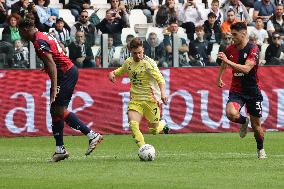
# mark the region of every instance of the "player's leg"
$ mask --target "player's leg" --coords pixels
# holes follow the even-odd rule
[[[262,108],[261,103],[262,100],[253,100],[255,101],[250,101],[246,104],[248,112],[250,115],[251,124],[254,134],[255,139],[257,144],[257,150],[258,158],[262,159],[266,158],[266,154],[264,148],[264,132],[261,126],[261,120],[260,120]]]
[[[165,120],[161,120],[160,117],[160,108],[157,103],[153,102],[143,102],[144,115],[147,120],[148,120],[149,124],[149,131],[154,135],[158,134],[165,129],[166,125],[166,124]],[[167,130],[168,132],[168,129]]]
[[[141,103],[136,101],[130,101],[128,107],[128,114],[129,126],[131,130],[133,138],[135,139],[135,141],[139,147],[140,147],[145,144],[144,138],[142,133],[141,132],[139,128],[139,125],[143,117],[143,110],[141,106]]]
[[[76,84],[78,79],[78,71],[76,67],[75,66],[69,70],[64,76],[64,79],[60,81],[60,89],[56,97],[56,98],[55,102],[59,105],[65,107],[63,117],[64,115],[64,121],[72,128],[80,131],[89,138],[89,143],[87,151],[86,151],[85,155],[89,155],[102,140],[103,140],[103,136],[93,131],[89,128],[72,112],[67,111],[67,108],[70,101]]]
[[[244,104],[244,101],[240,95],[234,93],[230,93],[228,102],[226,106],[226,115],[229,120],[233,122],[241,124],[240,131],[239,133],[241,138],[243,138],[245,137],[247,133],[247,129],[249,122],[249,118],[246,117],[239,113]]]
[[[63,134],[64,122],[63,117],[64,107],[61,107],[55,106],[54,102],[51,106],[50,111],[52,119],[52,129],[53,135],[55,139],[56,143],[56,147],[55,152],[50,160],[50,162],[57,162],[65,159],[69,157],[69,155],[64,146],[63,138]]]

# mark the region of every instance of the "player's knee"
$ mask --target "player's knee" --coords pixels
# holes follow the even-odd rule
[[[133,130],[134,129],[138,129],[139,127],[139,123],[137,121],[131,120],[133,121],[129,121],[129,127]]]
[[[233,121],[238,118],[239,114],[240,113],[236,113],[231,111],[227,111],[226,114],[227,118],[231,121]]]

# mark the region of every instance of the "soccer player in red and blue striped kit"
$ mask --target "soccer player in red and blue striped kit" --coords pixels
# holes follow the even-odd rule
[[[259,61],[259,50],[256,44],[249,43],[247,35],[247,28],[246,24],[242,22],[238,22],[231,25],[231,31],[234,43],[225,50],[225,53],[222,52],[218,53],[218,58],[222,60],[222,64],[219,69],[218,77],[217,81],[217,85],[222,88],[224,84],[222,80],[222,75],[227,66],[230,66],[232,69],[232,81],[230,90],[229,95],[229,99],[227,103],[226,110],[226,114],[229,120],[233,122],[241,124],[240,131],[240,137],[242,138],[246,136],[247,132],[247,128],[250,120],[254,135],[257,145],[257,154],[259,159],[263,159],[267,157],[263,147],[264,137],[264,133],[261,127],[261,122],[260,118],[262,113],[262,104],[263,98],[259,86],[258,81],[259,81],[257,73]],[[240,110],[246,104],[246,108],[250,118],[244,116],[240,114]]]
[[[78,79],[78,71],[69,58],[64,53],[57,40],[52,36],[47,33],[39,32],[35,27],[34,23],[29,20],[24,20],[19,23],[19,31],[22,38],[27,41],[31,41],[34,45],[37,56],[43,60],[44,64],[44,68],[51,80],[50,97],[50,105],[51,103],[50,111],[52,119],[52,130],[56,143],[56,149],[50,161],[53,162],[57,162],[65,159],[70,156],[64,146],[63,136],[64,121],[73,129],[79,130],[89,138],[89,145],[85,155],[89,155],[102,140],[103,136],[93,131],[89,128],[73,113],[67,111],[67,108],[72,96],[76,84]]]

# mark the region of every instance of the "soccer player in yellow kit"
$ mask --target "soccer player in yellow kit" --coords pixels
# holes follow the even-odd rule
[[[159,106],[162,102],[167,105],[168,98],[165,93],[165,81],[157,66],[156,62],[150,58],[144,55],[144,51],[143,44],[140,38],[137,37],[132,40],[129,45],[129,48],[131,52],[131,57],[125,60],[124,64],[119,68],[109,73],[108,78],[109,76],[110,81],[115,82],[115,78],[124,74],[127,73],[129,78],[131,82],[130,95],[130,101],[128,107],[128,114],[129,126],[131,129],[133,137],[139,147],[145,144],[144,138],[139,128],[139,125],[143,117],[143,116],[148,120],[149,124],[149,129],[152,134],[159,134],[163,129],[166,134],[168,131],[165,120],[160,120],[160,108]]]

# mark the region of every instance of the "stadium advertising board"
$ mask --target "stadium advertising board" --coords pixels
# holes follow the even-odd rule
[[[172,133],[201,132],[234,132],[238,131],[238,125],[229,122],[225,115],[225,107],[231,80],[231,71],[227,70],[223,78],[226,85],[222,90],[216,86],[216,80],[218,68],[171,68],[169,69],[163,69],[162,72],[166,80],[166,91],[169,97],[169,105],[162,105],[162,114],[167,120]],[[50,81],[47,75],[38,70],[0,70],[0,84],[1,88],[0,97],[0,136],[36,136],[51,135],[51,118],[49,112],[49,93]],[[109,81],[107,75],[110,69],[81,69],[78,83],[69,106],[69,110],[74,112],[90,127],[104,134],[109,133],[122,134],[129,133],[129,130],[126,111],[129,98],[129,80],[126,76],[119,79],[114,84]],[[279,131],[284,130],[284,80],[281,76],[284,71],[284,67],[260,67],[259,72],[260,84],[264,98],[263,105],[263,115],[262,119],[264,130],[275,130]],[[65,125],[65,134],[76,135],[80,133]],[[141,127],[145,134],[148,130],[144,121]],[[245,109],[243,108],[241,113],[245,114]]]

